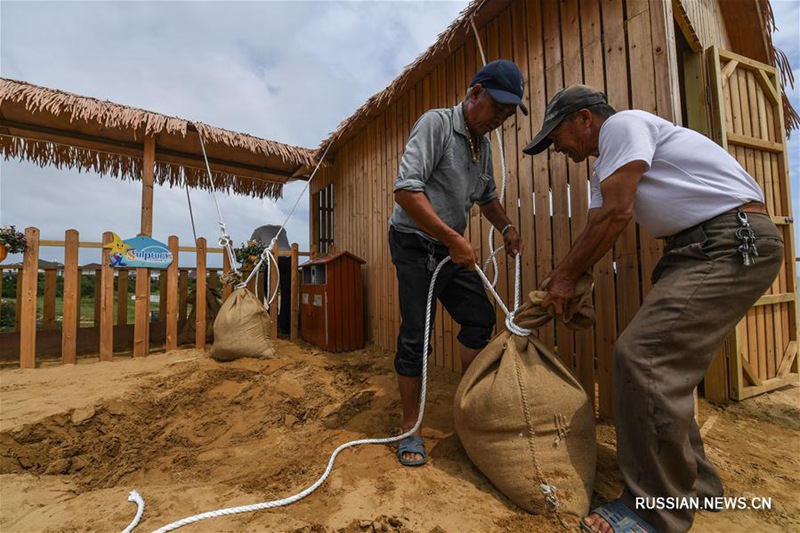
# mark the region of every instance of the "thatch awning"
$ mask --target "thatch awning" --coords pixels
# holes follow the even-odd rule
[[[314,151],[136,108],[0,77],[0,152],[7,159],[11,157],[27,160],[39,165],[90,171],[123,179],[140,180],[142,175],[142,162],[145,136],[155,136],[155,183],[210,189],[199,136],[201,132],[214,178],[214,187],[218,190],[258,197],[280,197],[283,183],[293,179],[306,179],[314,165]]]
[[[463,10],[427,51],[423,53],[384,89],[371,97],[348,118],[341,122],[337,129],[324,140],[316,153],[320,154],[330,145],[331,154],[348,139],[356,134],[368,120],[378,115],[407,90],[422,78],[468,39],[472,37],[471,20],[480,28],[509,5],[514,0],[475,0]],[[771,35],[775,28],[775,21],[769,0],[749,0],[745,2],[720,3],[726,23],[735,29],[730,33],[736,36],[733,51],[765,63],[775,65],[780,71],[783,84],[794,86],[793,73],[784,53],[773,46]],[[787,131],[800,127],[800,117],[783,94],[784,112]],[[743,6],[749,8],[753,12],[742,16]]]

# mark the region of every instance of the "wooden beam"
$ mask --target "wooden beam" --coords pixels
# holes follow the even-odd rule
[[[113,327],[114,275],[114,270],[110,265],[110,256],[104,251],[102,255],[102,268],[100,274],[101,279],[99,299],[100,303],[100,328],[99,357],[100,361],[113,361]],[[114,236],[112,232],[103,232],[103,239],[104,245],[113,242]]]
[[[79,301],[80,290],[78,266],[79,258],[79,251],[78,247],[79,237],[78,231],[71,229],[66,231],[65,236],[64,281],[63,297],[62,342],[62,364],[75,364],[77,341],[76,334],[78,325]]]
[[[776,153],[782,153],[784,150],[784,144],[753,137],[729,132],[727,135],[727,139],[730,144],[768,151]]]
[[[792,293],[782,293],[778,294],[764,295],[762,296],[752,305],[757,306],[770,305],[796,301],[796,295]]]
[[[202,237],[197,239],[196,272],[196,293],[195,304],[196,330],[195,347],[202,350],[205,349],[206,335],[206,317],[207,313],[206,296],[206,290],[207,286],[206,279],[206,255],[205,251],[206,239]]]
[[[173,256],[173,260],[168,268],[167,273],[166,308],[166,317],[161,319],[166,322],[166,350],[175,350],[178,346],[178,297],[179,255],[178,251],[179,245],[179,240],[177,236],[170,236],[168,239],[168,246]]]
[[[36,340],[37,296],[39,249],[38,239],[39,235],[39,228],[29,227],[25,231],[27,246],[23,261],[21,306],[17,306],[20,316],[20,365],[21,369],[35,368]]]
[[[748,387],[741,391],[738,399],[743,400],[791,384],[797,384],[800,379],[800,375],[793,373],[782,377],[778,377],[766,380],[759,386]]]
[[[299,337],[299,312],[300,308],[299,289],[299,283],[300,279],[299,272],[298,243],[292,243],[291,248],[291,293],[290,316],[290,341],[295,342]]]
[[[787,375],[792,365],[796,359],[797,353],[797,340],[789,342],[783,355],[777,372],[776,377],[780,378]]]
[[[740,358],[741,365],[744,375],[753,385],[758,386],[762,385],[762,382],[755,371],[743,355]]]
[[[152,237],[153,196],[155,161],[155,139],[154,135],[148,135],[145,139],[144,147],[142,173],[142,188],[141,217],[140,234]]]

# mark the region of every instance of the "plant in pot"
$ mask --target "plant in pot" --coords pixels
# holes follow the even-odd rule
[[[8,227],[0,228],[0,261],[4,260],[8,254],[21,253],[25,251],[27,245],[24,233],[17,231],[14,225]]]
[[[252,268],[258,261],[262,253],[266,247],[264,244],[256,240],[249,240],[248,242],[240,247],[234,249],[234,251],[237,261],[241,264],[243,268]]]

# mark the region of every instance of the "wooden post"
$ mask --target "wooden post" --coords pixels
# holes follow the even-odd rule
[[[18,309],[21,316],[20,321],[20,368],[35,368],[37,298],[39,247],[39,230],[33,226],[25,229],[25,236],[27,244],[27,248],[24,254],[23,264],[21,305]]]
[[[129,271],[128,269],[118,269],[117,285],[118,283],[117,291],[118,297],[117,320],[117,325],[127,325],[128,309],[128,293]]]
[[[94,273],[93,284],[94,313],[93,318],[95,328],[100,328],[101,301],[100,295],[101,291],[101,269],[95,269]]]
[[[228,255],[227,250],[223,249],[223,273],[228,274],[232,270],[230,262]],[[233,291],[233,285],[225,283],[223,288],[222,297],[222,302],[224,303]]]
[[[100,341],[99,354],[100,361],[113,361],[113,311],[114,289],[114,270],[110,265],[110,258],[103,248],[101,259],[102,267],[100,273],[100,291],[98,299],[100,303],[100,326],[99,337]],[[110,232],[103,232],[103,245],[113,242],[113,234]]]
[[[65,232],[64,288],[63,294],[62,347],[62,364],[76,364],[76,336],[78,323],[79,303],[79,293],[80,289],[78,265],[79,255],[79,236],[77,230],[71,229]]]
[[[51,330],[56,329],[55,311],[56,297],[57,269],[46,269],[45,272],[43,306],[43,330]]]
[[[167,273],[166,306],[166,316],[164,320],[166,321],[166,350],[175,350],[178,346],[178,274],[179,240],[177,236],[170,236],[168,240],[168,247],[174,259],[168,268]]]
[[[267,302],[275,295],[275,298],[269,306],[269,313],[272,324],[270,335],[272,339],[277,339],[279,330],[278,325],[278,319],[279,297],[275,294],[279,282],[279,270],[278,265],[272,265],[267,262],[265,273],[269,272],[269,286],[268,290],[269,294],[266,295]],[[279,260],[279,246],[276,240],[272,252],[276,264]],[[273,266],[275,267],[274,272],[272,269]]]
[[[150,321],[149,310],[150,288],[149,269],[145,268],[137,268],[136,271],[134,333],[134,357],[146,357],[149,353],[149,331]]]
[[[196,271],[196,297],[195,302],[196,332],[195,347],[199,349],[204,349],[206,340],[206,290],[207,286],[206,279],[206,263],[207,259],[206,248],[206,239],[202,237],[197,239],[196,248],[196,262],[197,266]]]
[[[294,342],[298,339],[299,335],[299,267],[298,244],[294,242],[291,246],[291,293],[290,316],[290,340]]]
[[[23,283],[22,283],[24,271],[24,266],[17,269],[17,282],[16,307],[15,326],[14,331],[16,332],[20,331],[21,327],[22,308],[23,290]]]
[[[315,259],[319,255],[318,250],[318,246],[315,244],[311,244],[309,247],[310,254],[309,252],[310,259]]]
[[[146,135],[144,142],[144,147],[142,177],[141,227],[141,234],[151,237],[152,233],[153,201],[154,172],[155,164],[155,137],[152,135]]]
[[[166,298],[167,288],[167,281],[168,275],[167,270],[159,270],[159,314],[158,323],[165,323],[165,318],[167,311],[167,302]]]

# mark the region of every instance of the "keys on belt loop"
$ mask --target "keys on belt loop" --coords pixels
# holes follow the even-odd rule
[[[435,270],[437,266],[437,262],[435,256],[435,247],[433,243],[429,242],[427,245],[428,249],[428,253],[427,257],[426,268],[429,274],[432,274]]]
[[[758,257],[758,252],[755,243],[755,234],[750,225],[746,213],[740,209],[737,209],[737,217],[741,227],[736,230],[735,234],[740,243],[738,250],[743,259],[743,263],[745,267],[749,266],[753,264],[753,257]]]

